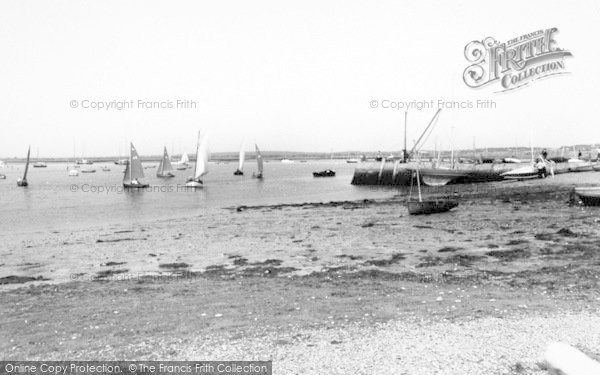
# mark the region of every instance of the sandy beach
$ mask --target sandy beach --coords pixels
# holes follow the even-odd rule
[[[600,321],[596,316],[600,306],[599,277],[600,210],[569,205],[570,181],[560,175],[553,179],[448,188],[445,193],[456,193],[462,204],[449,214],[409,218],[404,206],[405,196],[376,200],[222,208],[220,214],[151,221],[124,226],[89,227],[76,232],[41,232],[13,238],[2,255],[1,330],[7,339],[0,343],[2,359],[273,359],[274,373],[291,374],[353,373],[468,374],[546,373],[542,355],[548,343],[557,340],[570,343],[595,358],[600,354]]]

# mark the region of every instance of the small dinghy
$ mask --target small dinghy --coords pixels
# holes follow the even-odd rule
[[[577,196],[585,206],[600,206],[600,187],[581,187],[573,189]]]
[[[130,158],[128,163],[126,164],[123,181],[123,186],[126,188],[145,188],[150,186],[144,182],[144,178],[143,167],[139,158],[139,156],[133,144],[130,142]]]
[[[410,215],[428,215],[438,213],[446,212],[458,206],[459,205],[458,201],[449,199],[441,198],[426,200],[423,201],[420,186],[419,170],[417,166],[416,171],[416,178],[418,189],[418,201],[411,201],[410,194],[406,205]]]
[[[332,170],[328,169],[326,170],[325,170],[317,172],[313,172],[313,177],[334,177],[336,174],[335,170]]]
[[[172,171],[173,170],[169,157],[166,147],[164,147],[163,157],[161,161],[157,170],[157,177],[162,178],[168,178],[175,177],[175,176]]]

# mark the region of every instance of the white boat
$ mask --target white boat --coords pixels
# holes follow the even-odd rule
[[[508,158],[504,158],[502,159],[503,163],[522,163],[523,161],[519,159],[510,157]]]
[[[286,158],[285,158],[281,160],[281,163],[287,163],[285,164],[294,163],[294,161]]]
[[[185,170],[188,168],[189,160],[187,153],[184,153],[179,161],[174,163],[175,166],[177,170]]]
[[[519,168],[506,172],[505,172],[500,175],[506,179],[513,179],[522,180],[526,179],[539,178],[540,176],[538,168],[534,165],[530,165],[523,167]]]
[[[239,158],[238,167],[234,173],[234,175],[243,175],[243,167],[245,160],[245,155],[244,144],[243,142],[239,153]]]
[[[172,171],[173,170],[168,153],[166,147],[164,147],[163,157],[161,161],[157,170],[157,177],[166,178],[174,177],[175,176]]]
[[[123,180],[123,184],[125,188],[144,188],[150,185],[144,182],[144,178],[143,167],[139,158],[139,156],[133,144],[130,142],[130,156],[129,161],[126,166]]]
[[[70,177],[74,177],[79,176],[79,170],[73,167],[69,167],[68,172],[68,176]]]
[[[208,138],[206,133],[200,141],[200,132],[198,135],[197,149],[196,156],[196,161],[194,169],[194,175],[191,179],[190,177],[184,186],[195,189],[199,188],[203,187],[202,175],[203,176],[208,173],[208,161],[209,157],[208,152]]]
[[[590,162],[575,158],[573,159],[568,159],[569,166],[569,170],[575,172],[593,171],[594,169],[594,164]]]
[[[2,161],[0,161],[0,166],[4,171],[5,165],[6,164]],[[0,179],[6,179],[6,175],[4,173],[0,173]]]
[[[76,161],[76,164],[81,165],[89,165],[93,164],[93,162],[86,159],[81,159]]]
[[[346,163],[359,163],[360,160],[358,159],[350,159],[346,160]]]
[[[30,147],[29,145],[27,156],[25,167],[25,169],[23,177],[17,180],[17,186],[23,187],[27,187],[28,185],[27,176],[30,160]]]
[[[256,157],[257,163],[257,173],[252,175],[254,176],[253,177],[260,179],[264,178],[263,177],[263,158],[261,153],[257,145],[255,144]]]
[[[44,163],[39,161],[39,148],[37,151],[36,161],[33,165],[34,168],[45,168],[48,166]]]

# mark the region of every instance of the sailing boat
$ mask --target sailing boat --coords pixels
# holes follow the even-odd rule
[[[176,169],[179,170],[185,170],[188,168],[189,158],[187,154],[188,153],[184,153],[181,158],[180,161],[176,162],[175,161]]]
[[[458,206],[458,202],[455,200],[445,199],[441,199],[423,200],[421,192],[419,170],[418,165],[416,168],[416,179],[418,187],[418,193],[419,201],[410,201],[410,195],[406,204],[408,211],[410,215],[416,215],[423,214],[427,215],[437,213],[446,212]]]
[[[33,164],[33,167],[36,168],[45,168],[48,166],[44,163],[39,161],[39,149],[37,149],[37,152],[36,163]]]
[[[150,185],[144,182],[143,181],[144,177],[143,168],[137,152],[133,144],[130,142],[130,157],[125,170],[123,181],[123,186],[126,188],[144,188]]]
[[[23,178],[17,180],[17,186],[23,187],[27,187],[28,186],[27,175],[28,170],[30,161],[30,149],[31,148],[29,145],[24,173]]]
[[[3,171],[5,167],[5,163],[2,161],[0,161],[0,167],[1,167]],[[6,175],[4,173],[0,173],[0,179],[6,179]]]
[[[176,177],[175,176],[172,171],[172,167],[167,150],[165,145],[164,150],[163,157],[159,165],[157,172],[157,177],[167,178],[174,177]]]
[[[194,188],[194,189],[203,187],[203,182],[200,178],[208,172],[208,138],[206,134],[200,141],[200,132],[198,135],[197,151],[196,156],[196,161],[194,169],[194,176],[188,179],[185,185],[187,187]]]
[[[243,142],[239,153],[239,162],[237,170],[234,173],[234,175],[243,175],[243,166],[245,159],[245,155],[244,144]]]
[[[258,170],[256,174],[253,173],[253,177],[260,179],[264,178],[263,177],[263,158],[259,149],[257,145],[255,144],[257,167]]]

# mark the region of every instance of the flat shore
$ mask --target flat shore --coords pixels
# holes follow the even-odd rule
[[[600,291],[597,286],[600,275],[600,209],[568,205],[570,186],[561,183],[559,175],[556,179],[481,186],[458,194],[462,205],[448,214],[409,218],[401,196],[382,201],[312,203],[293,205],[224,208],[221,215],[157,221],[124,227],[89,228],[71,232],[37,233],[11,241],[1,260],[0,329],[6,339],[0,342],[1,359],[158,359],[223,360],[262,359],[273,360],[274,373],[291,374],[353,373],[472,374],[547,373],[543,359],[544,348],[552,341],[567,341],[596,359],[600,353]]]

